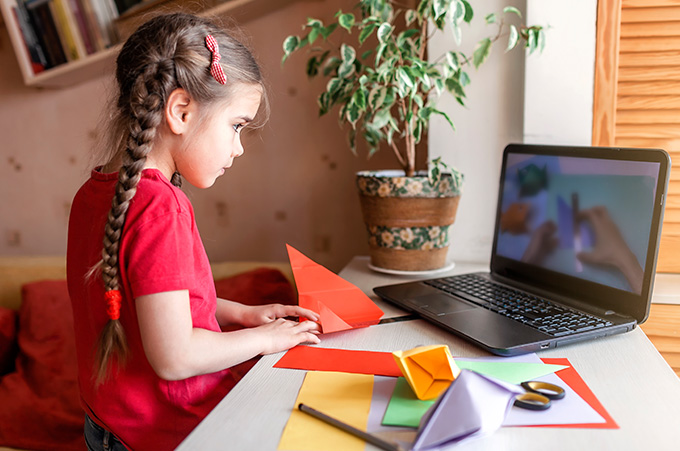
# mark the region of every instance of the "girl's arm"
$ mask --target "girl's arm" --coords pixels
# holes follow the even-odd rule
[[[136,297],[136,308],[143,345],[147,359],[158,376],[167,380],[179,380],[198,375],[216,372],[233,366],[255,356],[273,353],[285,350],[304,342],[319,343],[320,341],[316,334],[319,330],[318,324],[312,321],[306,321],[299,323],[269,315],[270,321],[257,327],[224,333],[193,327],[188,290],[181,290]],[[295,315],[302,314],[297,306],[280,306],[295,309]]]
[[[238,324],[247,327],[253,327],[262,325],[273,321],[278,318],[295,317],[301,316],[314,321],[319,321],[318,315],[314,312],[310,310],[296,306],[277,304],[272,304],[256,306],[251,306],[224,299],[217,298],[216,317],[220,326],[225,326],[231,324]]]

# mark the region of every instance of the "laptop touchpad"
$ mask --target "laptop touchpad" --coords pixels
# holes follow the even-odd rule
[[[418,297],[414,299],[414,303],[420,306],[422,309],[439,316],[466,310],[470,310],[478,307],[458,300],[457,299],[440,294],[431,294]]]

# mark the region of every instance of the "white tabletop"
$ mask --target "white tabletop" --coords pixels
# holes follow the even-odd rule
[[[616,429],[540,428],[505,427],[486,437],[456,446],[456,450],[636,450],[680,450],[680,381],[641,330],[638,328],[628,333],[540,352],[539,357],[567,358],[620,427]],[[305,375],[304,371],[271,368],[284,353],[264,357],[179,446],[178,450],[275,450],[292,410]],[[322,338],[321,347],[331,348],[391,351],[431,344],[447,344],[454,356],[469,357],[491,355],[486,352],[422,320],[383,324],[334,334]],[[406,313],[382,301],[372,293],[372,287],[416,279],[411,277],[380,274],[368,269],[368,257],[356,257],[340,272],[341,276],[366,292],[385,312],[385,317],[399,316]],[[438,276],[486,269],[482,265],[458,263],[452,270]],[[366,450],[377,449],[368,444]]]

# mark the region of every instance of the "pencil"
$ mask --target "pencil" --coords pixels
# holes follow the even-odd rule
[[[297,406],[299,410],[327,423],[340,429],[380,448],[387,451],[402,451],[402,448],[392,443],[386,441],[376,436],[356,428],[339,420],[325,414],[302,403]]]

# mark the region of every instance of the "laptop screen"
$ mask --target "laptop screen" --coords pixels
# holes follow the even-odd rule
[[[667,168],[665,153],[652,150],[630,149],[576,148],[512,145],[505,149],[493,257],[504,268],[515,267],[522,273],[539,275],[551,285],[566,284],[570,290],[591,290],[596,286],[641,295],[649,287],[654,270]],[[574,285],[575,280],[585,283]]]

